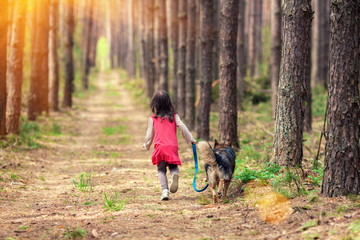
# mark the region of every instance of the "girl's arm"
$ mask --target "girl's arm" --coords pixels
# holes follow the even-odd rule
[[[155,134],[153,126],[153,122],[152,118],[149,118],[148,122],[148,126],[145,139],[145,144],[144,142],[143,148],[146,148],[144,149],[149,150],[151,145],[153,141],[153,139]]]
[[[183,136],[187,142],[188,143],[196,143],[196,141],[193,137],[191,133],[186,126],[181,120],[179,116],[179,115],[176,114],[175,117],[175,119],[177,127],[179,127],[181,131]]]

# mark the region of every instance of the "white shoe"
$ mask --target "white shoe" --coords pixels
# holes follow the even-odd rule
[[[175,193],[178,189],[178,185],[179,175],[176,173],[172,175],[171,178],[170,187],[170,191],[171,193]]]
[[[165,201],[165,200],[169,200],[169,191],[166,189],[165,188],[162,192],[162,194],[160,200]]]

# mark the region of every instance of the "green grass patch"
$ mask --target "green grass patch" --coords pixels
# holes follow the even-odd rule
[[[115,194],[112,196],[108,197],[106,193],[104,191],[104,208],[106,208],[108,212],[109,211],[118,211],[123,210],[126,206],[128,202],[128,198],[124,199],[120,199],[119,196],[119,195],[116,191]]]
[[[91,174],[84,173],[80,175],[80,177],[79,182],[78,182],[74,180],[73,181],[75,189],[77,189],[82,192],[92,191],[93,189],[93,187],[91,185]]]
[[[84,238],[86,235],[86,231],[85,229],[75,228],[70,229],[67,225],[66,227],[66,231],[62,234],[65,236],[63,237],[67,239],[71,239]]]
[[[303,224],[300,228],[301,231],[305,231],[310,228],[317,226],[319,224],[319,220],[318,219],[314,219],[312,220],[307,222]]]
[[[111,136],[117,134],[122,134],[126,132],[126,126],[124,125],[117,125],[119,126],[112,127],[108,127],[106,126],[102,128],[103,133],[107,136]]]

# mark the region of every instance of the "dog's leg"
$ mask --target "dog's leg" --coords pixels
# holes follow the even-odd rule
[[[228,196],[227,195],[227,193],[230,183],[231,183],[231,179],[230,181],[225,181],[224,184],[224,197]]]
[[[213,203],[217,203],[217,196],[215,188],[210,185],[209,185],[212,192],[213,199]]]
[[[223,197],[224,181],[224,179],[221,179],[219,183],[218,190],[218,197],[221,198]]]

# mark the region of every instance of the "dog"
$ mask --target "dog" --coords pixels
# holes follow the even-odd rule
[[[218,198],[226,197],[229,186],[234,172],[235,166],[235,153],[233,149],[230,144],[219,144],[215,139],[214,149],[212,149],[208,142],[202,141],[198,143],[199,155],[205,162],[204,165],[209,185],[212,192],[213,199],[213,203],[218,203]],[[216,193],[216,187],[219,190]]]

